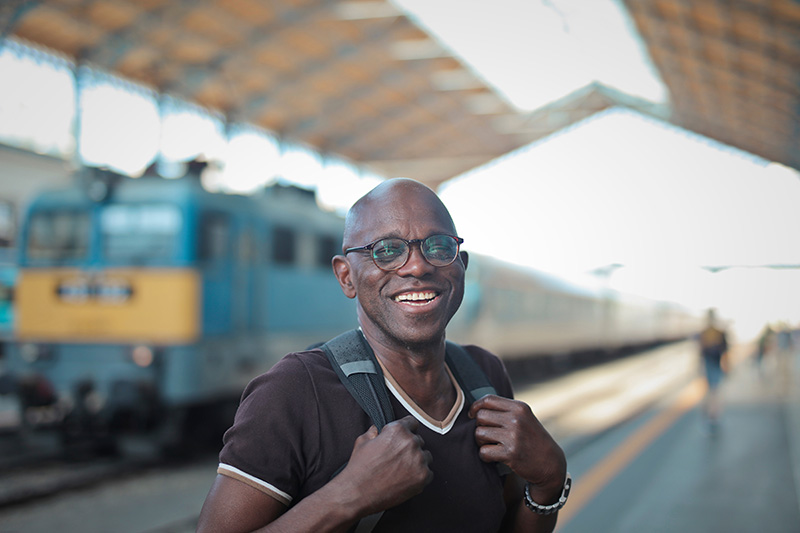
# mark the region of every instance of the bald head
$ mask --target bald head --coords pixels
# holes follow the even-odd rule
[[[414,219],[421,217],[430,217],[435,219],[443,231],[449,234],[456,234],[455,226],[447,209],[434,191],[420,182],[406,178],[395,178],[383,182],[361,198],[351,207],[346,218],[344,234],[344,247],[361,246],[371,241],[369,230],[378,226],[393,225],[397,228],[395,236],[404,237],[403,230]],[[375,235],[375,239],[387,235]],[[406,235],[405,238],[421,238]]]
[[[450,214],[435,192],[421,183],[410,179],[391,179],[380,184],[354,204],[346,218],[343,254],[332,257],[332,267],[345,296],[356,299],[358,319],[365,336],[373,347],[380,346],[406,351],[412,346],[427,346],[443,355],[445,328],[460,305],[463,298],[468,255],[445,236],[454,237],[460,243]],[[406,295],[425,295],[424,302],[408,303]],[[398,261],[387,268],[386,258],[393,259],[396,253]],[[380,241],[378,259],[373,244]],[[407,242],[405,249],[396,239]],[[447,244],[439,246],[443,235]],[[454,251],[459,254],[455,257],[448,253]]]

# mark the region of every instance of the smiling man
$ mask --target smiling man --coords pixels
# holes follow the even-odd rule
[[[330,531],[367,530],[368,519],[383,511],[372,531],[434,531],[438,532],[551,531],[569,488],[564,454],[524,403],[513,400],[511,385],[500,359],[476,346],[466,349],[497,392],[470,403],[446,362],[445,329],[461,303],[468,259],[447,209],[431,189],[411,179],[393,179],[378,186],[352,206],[346,221],[343,254],[333,258],[333,270],[346,297],[356,299],[359,328],[381,367],[396,418],[379,432],[341,382],[322,349],[288,354],[273,369],[248,384],[231,430],[226,433],[217,476],[202,511],[197,531]]]

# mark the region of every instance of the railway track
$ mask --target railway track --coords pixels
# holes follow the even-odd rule
[[[39,432],[35,434],[23,434],[9,431],[0,434],[0,508],[27,503],[36,499],[48,497],[67,491],[89,487],[113,479],[139,474],[150,469],[167,467],[179,461],[162,457],[155,448],[142,439],[126,439],[122,441],[120,453],[112,455],[95,454],[90,450],[75,450],[65,453],[55,432]]]

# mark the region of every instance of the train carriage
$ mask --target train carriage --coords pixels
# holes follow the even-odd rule
[[[77,180],[73,186],[43,192],[30,203],[21,228],[16,299],[16,331],[5,359],[6,370],[17,380],[25,424],[58,426],[68,442],[82,439],[103,442],[122,430],[148,430],[163,448],[172,449],[198,438],[217,437],[229,424],[246,382],[270,368],[282,355],[328,339],[357,325],[354,301],[344,297],[331,269],[331,256],[341,252],[344,219],[317,206],[313,193],[292,187],[273,186],[251,196],[213,194],[203,189],[194,174],[175,180],[115,177],[103,173],[101,179]],[[504,358],[511,371],[570,367],[577,355],[582,363],[610,352],[686,337],[700,329],[700,318],[675,305],[626,296],[608,289],[589,286],[471,253],[463,303],[447,331],[452,340],[484,346]]]
[[[554,368],[569,369],[576,363],[590,363],[624,351],[685,338],[700,330],[702,322],[698,313],[672,302],[657,301],[618,292],[596,282],[569,280],[542,271],[505,262],[493,257],[471,254],[466,277],[465,297],[461,308],[454,317],[448,330],[448,337],[463,343],[480,345],[500,355],[513,370],[528,369],[537,373],[549,372]]]

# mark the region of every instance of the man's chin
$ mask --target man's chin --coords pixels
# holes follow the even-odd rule
[[[439,327],[429,321],[423,324],[395,330],[389,333],[393,337],[410,349],[421,350],[432,347],[439,347],[445,338],[445,326]]]

